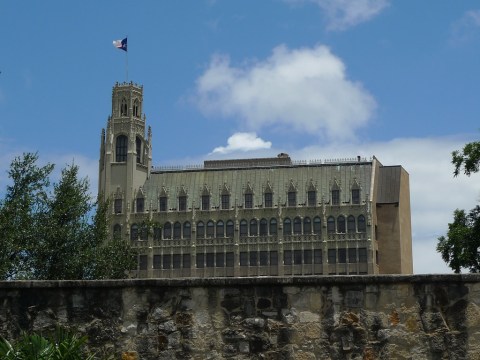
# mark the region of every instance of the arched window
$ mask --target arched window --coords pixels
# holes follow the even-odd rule
[[[301,221],[300,217],[296,217],[294,218],[293,233],[297,235],[302,233],[301,225],[302,221]]]
[[[145,211],[144,206],[144,204],[145,202],[143,197],[140,197],[136,199],[136,212],[139,213],[143,213]]]
[[[303,223],[303,233],[306,234],[311,234],[312,231],[311,226],[311,219],[309,217],[305,217]]]
[[[120,239],[121,237],[121,225],[119,224],[115,224],[113,228],[113,237],[116,239]]]
[[[243,220],[240,221],[240,236],[247,236],[248,234],[248,225],[247,221],[243,219]]]
[[[252,219],[250,222],[250,236],[257,236],[258,234],[258,223],[256,219]]]
[[[119,135],[116,139],[116,162],[124,162],[127,160],[128,140],[127,136],[123,135]]]
[[[283,222],[283,234],[286,235],[291,235],[292,231],[291,226],[291,220],[289,218],[285,218]]]
[[[366,224],[365,217],[363,215],[359,215],[357,219],[358,221],[358,225],[357,223],[358,228],[358,232],[366,232]]]
[[[128,114],[128,108],[127,101],[124,97],[121,102],[120,111],[120,115],[123,116],[127,116]]]
[[[278,230],[277,229],[277,220],[275,218],[271,218],[270,220],[270,224],[269,231],[270,235],[277,235]]]
[[[188,221],[183,224],[183,238],[188,239],[192,238],[191,237],[191,225]]]
[[[226,236],[230,238],[233,238],[234,234],[234,224],[232,220],[228,220],[226,223]]]
[[[264,218],[260,220],[260,229],[259,234],[262,236],[268,235],[268,223],[266,219]]]
[[[207,223],[207,228],[206,233],[208,238],[213,238],[215,236],[214,231],[214,222],[211,220],[210,219]]]
[[[205,236],[205,226],[203,222],[201,221],[200,220],[197,224],[197,237],[200,238],[204,238]]]
[[[136,137],[136,161],[137,163],[141,163],[142,161],[142,140],[138,137]]]
[[[314,234],[321,234],[321,220],[318,216],[313,219],[313,230]]]
[[[176,239],[180,239],[181,237],[181,226],[180,222],[176,222],[174,223],[173,232],[173,238]]]
[[[132,241],[138,240],[138,225],[136,224],[132,224],[131,227],[130,236]]]
[[[356,231],[355,217],[353,215],[349,215],[347,219],[347,229],[348,233],[355,233]]]
[[[138,117],[139,117],[139,104],[138,99],[135,99],[133,105],[133,116]]]
[[[335,233],[335,218],[333,216],[329,216],[327,220],[327,231],[330,235],[330,233]]]
[[[216,237],[219,238],[223,238],[224,236],[224,222],[220,220],[216,222]]]
[[[343,215],[339,215],[337,219],[337,232],[340,233],[344,233],[346,232],[346,228],[345,217]]]
[[[166,222],[164,225],[163,234],[163,238],[166,239],[171,239],[172,233],[172,227],[170,222]]]

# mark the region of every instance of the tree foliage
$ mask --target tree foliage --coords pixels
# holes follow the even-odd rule
[[[51,187],[49,178],[54,166],[50,164],[41,167],[37,165],[38,155],[29,153],[13,160],[9,172],[12,185],[7,187],[5,198],[0,204],[0,231],[3,235],[0,246],[0,279],[78,279],[123,278],[132,267],[135,253],[127,242],[120,239],[109,241],[108,233],[109,223],[108,203],[100,201],[94,202],[90,199],[88,179],[79,178],[78,166],[72,164],[62,170],[60,180]]]
[[[468,176],[479,171],[480,159],[480,142],[472,142],[466,144],[461,151],[457,150],[452,152],[452,163],[454,166],[454,176],[458,176],[463,168],[464,174]]]

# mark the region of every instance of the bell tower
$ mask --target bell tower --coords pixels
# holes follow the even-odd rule
[[[102,129],[99,166],[99,193],[104,199],[111,198],[114,203],[114,212],[118,214],[126,214],[130,208],[133,200],[134,192],[143,186],[150,173],[152,160],[151,151],[151,127],[146,131],[146,117],[143,113],[143,86],[131,83],[116,83],[112,91],[112,109],[111,114],[108,118],[106,129]]]

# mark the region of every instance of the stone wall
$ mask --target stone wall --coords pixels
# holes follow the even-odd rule
[[[115,281],[96,281],[0,282],[0,335],[12,339],[19,335],[20,330],[47,332],[58,324],[88,335],[90,348],[100,353],[114,352],[117,359],[391,359],[480,359],[480,275],[418,275],[413,276],[353,276],[183,279],[173,280],[154,279]]]

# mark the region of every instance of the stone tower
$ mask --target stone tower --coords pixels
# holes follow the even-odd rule
[[[143,112],[143,86],[131,83],[116,83],[112,91],[112,112],[108,119],[106,130],[102,128],[99,167],[99,194],[105,199],[110,198],[114,205],[114,213],[118,215],[127,214],[135,210],[131,208],[134,204],[133,200],[141,190],[150,173],[152,159],[151,138],[151,128],[146,135],[146,118]]]

